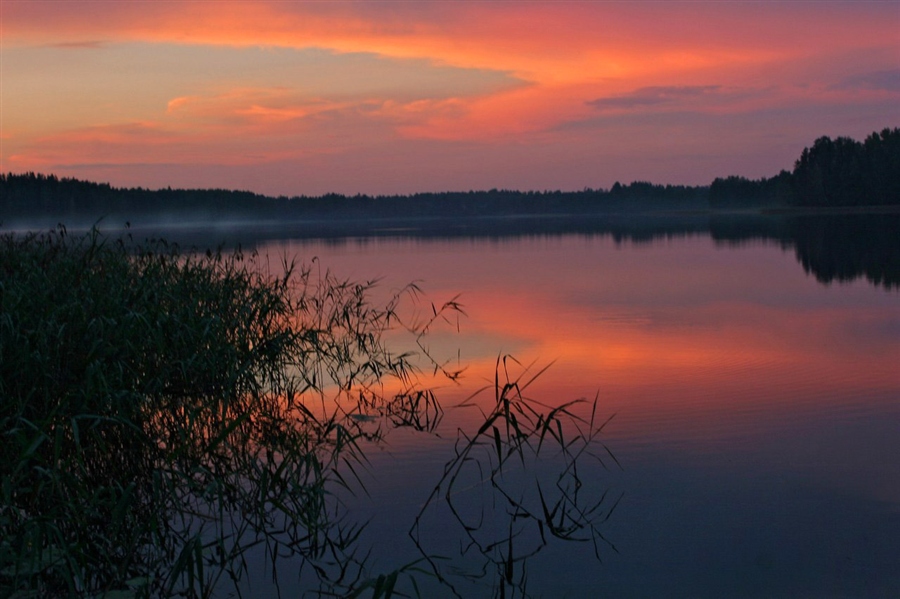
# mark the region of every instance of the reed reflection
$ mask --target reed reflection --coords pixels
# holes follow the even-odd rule
[[[553,543],[587,543],[599,562],[604,552],[617,549],[602,533],[603,525],[610,519],[622,496],[613,497],[609,490],[595,484],[609,466],[621,467],[612,452],[597,439],[610,419],[599,421],[597,399],[559,402],[549,405],[527,397],[527,388],[544,372],[531,373],[516,362],[514,367],[522,372],[510,377],[511,356],[505,356],[495,364],[494,406],[486,411],[471,398],[457,407],[478,409],[480,426],[474,434],[460,431],[455,446],[455,456],[444,465],[443,474],[414,521],[410,534],[437,580],[459,597],[482,596],[504,597],[528,596],[529,561]],[[588,417],[582,417],[576,408],[588,407]]]

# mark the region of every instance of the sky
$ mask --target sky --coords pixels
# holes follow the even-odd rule
[[[0,172],[35,172],[107,182],[120,186],[244,189],[272,195],[387,194],[479,189],[568,190],[610,187],[615,181],[705,185],[718,176],[768,177],[791,167],[802,150],[820,136],[863,138],[873,131],[900,126],[900,0],[815,1],[641,0],[474,1],[114,0],[0,0]]]

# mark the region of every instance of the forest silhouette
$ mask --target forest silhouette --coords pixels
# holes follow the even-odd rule
[[[385,196],[328,194],[320,196],[271,197],[250,192],[219,189],[173,189],[117,188],[107,184],[33,173],[0,175],[0,223],[14,227],[17,221],[43,216],[70,224],[100,218],[137,220],[168,215],[199,218],[273,220],[320,218],[337,219],[467,217],[514,215],[575,215],[668,209],[690,210],[737,207],[838,207],[900,204],[900,128],[884,129],[859,142],[845,137],[817,139],[812,146],[804,149],[791,172],[783,170],[773,177],[753,180],[738,176],[717,178],[708,186],[663,185],[637,181],[627,184],[615,183],[610,189],[586,189],[576,192],[499,190],[425,193]]]

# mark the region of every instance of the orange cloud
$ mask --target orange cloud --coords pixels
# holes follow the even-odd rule
[[[119,163],[123,161],[157,161],[152,156],[161,148],[167,148],[170,153],[181,141],[178,135],[164,129],[156,123],[148,122],[134,122],[113,126],[96,126],[56,133],[25,142],[8,158],[11,163],[30,169],[40,169],[71,161],[74,156],[84,162]]]
[[[377,103],[357,102],[335,102],[300,97],[281,89],[242,89],[209,96],[180,96],[170,100],[164,113],[154,120],[88,126],[35,136],[24,136],[6,153],[11,164],[19,170],[50,169],[73,164],[171,164],[192,165],[215,164],[248,165],[308,158],[313,155],[327,155],[341,152],[344,148],[352,146],[357,136],[383,138],[388,134],[394,120],[378,113]]]
[[[838,8],[768,7],[765,11],[749,5],[706,5],[696,11],[660,4],[630,6],[625,3],[428,3],[394,3],[371,8],[359,3],[205,2],[117,3],[115,2],[15,3],[6,7],[4,32],[14,40],[38,40],[78,44],[80,39],[136,40],[179,43],[330,48],[343,52],[371,52],[396,57],[423,57],[458,66],[509,70],[531,80],[558,83],[595,79],[775,62],[820,49],[827,29],[829,47],[858,46],[862,40],[896,43],[896,25],[876,13],[843,20]]]
[[[302,97],[291,91],[284,88],[239,88],[220,94],[205,96],[183,96],[174,98],[167,103],[166,115],[174,120],[185,121],[189,123],[201,121],[223,121],[233,126],[238,126],[242,123],[279,122],[305,118],[318,113],[346,108],[351,103],[339,103]]]
[[[625,3],[625,2],[13,2],[3,4],[3,49],[50,49],[67,53],[73,69],[91,70],[78,94],[79,104],[66,102],[52,82],[40,82],[41,70],[24,68],[19,88],[7,84],[3,130],[32,128],[3,150],[20,164],[48,164],[61,150],[45,145],[56,139],[73,153],[65,163],[80,161],[82,155],[163,161],[162,147],[127,146],[140,136],[92,140],[94,149],[85,155],[65,140],[98,126],[127,128],[129,122],[153,122],[175,137],[168,151],[179,159],[199,162],[215,155],[230,164],[339,152],[413,140],[488,143],[504,148],[535,147],[531,163],[553,165],[547,179],[569,181],[572,188],[612,182],[585,179],[595,171],[565,174],[556,167],[578,161],[577,156],[632,152],[657,165],[674,160],[668,155],[652,156],[636,148],[654,146],[671,132],[697,131],[695,121],[679,122],[679,113],[717,117],[827,107],[790,141],[792,155],[817,134],[867,134],[898,114],[889,108],[898,91],[891,88],[890,68],[896,68],[896,8],[891,3]],[[172,58],[200,55],[211,48],[324,49],[348,63],[361,54],[396,67],[384,81],[366,71],[367,63],[334,75],[329,83],[326,68],[309,82],[300,77],[277,90],[274,78],[254,78],[245,55],[241,75],[229,76],[226,60],[197,82],[189,77],[191,65]],[[405,171],[397,165],[398,181],[422,170],[421,163],[440,161],[437,155],[417,154]],[[741,134],[758,135],[756,127],[737,131],[730,154],[744,156]],[[709,138],[688,141],[700,148],[724,144],[712,124]],[[129,71],[126,50],[141,56],[147,74]],[[836,113],[861,131],[834,131]],[[472,70],[452,80],[440,69],[448,65]],[[707,169],[678,176],[695,182],[709,182]],[[665,116],[669,120],[612,122],[619,117]],[[96,57],[121,51],[114,68]],[[860,104],[876,106],[858,120]],[[429,85],[416,85],[423,72],[431,77]],[[567,147],[576,160],[555,155]],[[612,180],[629,176],[620,171],[607,175]],[[146,57],[159,49],[158,65]],[[356,78],[367,83],[352,90]]]
[[[183,96],[181,97],[174,98],[167,103],[167,107],[166,111],[168,115],[179,109],[195,101],[198,98],[195,96]]]

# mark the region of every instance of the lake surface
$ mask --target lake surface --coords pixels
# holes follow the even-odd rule
[[[418,303],[406,306],[412,319],[457,296],[467,315],[435,328],[428,338],[432,354],[466,370],[459,383],[434,379],[444,415],[435,431],[387,430],[384,441],[364,448],[371,464],[360,476],[366,491],[342,496],[348,520],[367,525],[353,546],[365,577],[389,572],[427,556],[417,567],[442,573],[443,585],[427,574],[405,571],[397,586],[413,593],[412,581],[427,596],[528,596],[563,597],[900,597],[900,290],[869,271],[834,276],[810,269],[808,254],[782,239],[753,237],[728,241],[703,233],[651,236],[640,241],[603,234],[420,238],[382,232],[380,236],[348,239],[288,239],[261,241],[256,248],[275,263],[282,255],[316,263],[345,279],[380,279],[376,297],[416,280],[425,293]],[[604,462],[579,461],[582,505],[599,505],[590,542],[564,542],[520,514],[512,518],[509,499],[483,484],[487,476],[475,457],[449,500],[427,500],[453,455],[459,429],[472,437],[484,419],[476,407],[455,407],[482,387],[489,387],[469,402],[490,410],[498,358],[512,356],[535,373],[552,363],[526,390],[527,397],[552,407],[577,398],[596,399],[596,421],[612,418],[593,445]],[[510,466],[507,482],[515,499],[541,513],[541,501],[550,502],[555,453],[547,452],[521,470]],[[323,591],[313,570],[293,568],[288,561],[278,566],[282,593]],[[271,591],[268,565],[249,581],[254,594]],[[890,259],[862,250],[876,269],[891,271]],[[524,371],[509,358],[509,376],[514,379]],[[546,479],[539,498],[533,483]]]

